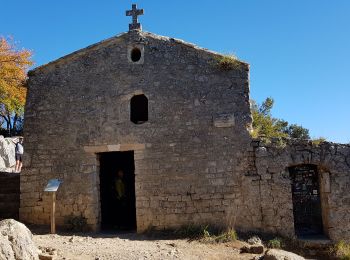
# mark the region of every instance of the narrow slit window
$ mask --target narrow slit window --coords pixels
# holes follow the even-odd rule
[[[148,121],[148,100],[146,96],[144,95],[135,95],[137,96],[133,96],[130,102],[130,119],[133,123],[138,124],[142,124]]]

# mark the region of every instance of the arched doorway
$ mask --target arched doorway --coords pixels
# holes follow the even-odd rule
[[[297,236],[309,236],[322,235],[324,234],[323,227],[321,203],[319,177],[317,166],[310,164],[297,165],[289,168],[290,178],[291,178],[292,192],[293,208],[295,232]]]

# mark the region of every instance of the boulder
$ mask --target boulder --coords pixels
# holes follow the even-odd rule
[[[8,238],[0,234],[0,259],[3,260],[15,260],[13,253],[13,251],[11,245],[8,240]]]
[[[305,260],[305,258],[293,253],[278,249],[270,249],[266,251],[266,252],[263,259],[266,260]]]
[[[33,236],[29,229],[23,224],[12,219],[7,219],[0,222],[0,260],[16,260],[20,259],[33,260],[38,260],[38,249],[32,240]]]
[[[15,145],[12,138],[5,138],[2,136],[0,136],[0,156],[3,160],[5,164],[5,168],[10,168],[14,166],[16,162],[15,159]]]
[[[243,246],[241,249],[241,253],[259,254],[263,254],[265,249],[260,238],[256,236],[250,237],[247,241],[249,245]]]
[[[250,237],[247,241],[250,245],[262,245],[262,242],[260,238],[256,236],[252,236],[254,237]]]
[[[7,168],[6,165],[4,158],[0,155],[0,171],[3,172],[7,172],[6,169]]]
[[[259,254],[263,254],[264,252],[264,246],[262,245],[257,244],[255,245],[251,245],[242,247],[241,249],[241,253]]]

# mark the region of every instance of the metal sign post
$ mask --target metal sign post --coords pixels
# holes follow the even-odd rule
[[[55,218],[55,211],[56,197],[56,193],[62,181],[61,181],[57,179],[50,179],[44,191],[52,193],[51,194],[52,201],[50,218],[51,222],[51,234],[55,234],[56,233]]]

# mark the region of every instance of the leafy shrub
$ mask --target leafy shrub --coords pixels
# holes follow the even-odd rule
[[[324,142],[326,142],[326,138],[322,137],[317,138],[312,140],[312,144],[317,146],[323,143]]]
[[[282,247],[282,239],[277,237],[273,239],[268,241],[267,246],[270,248],[281,249]]]
[[[65,218],[65,225],[66,225],[68,230],[70,231],[77,232],[82,232],[87,230],[87,219],[81,215],[79,216],[75,216],[71,214]]]

